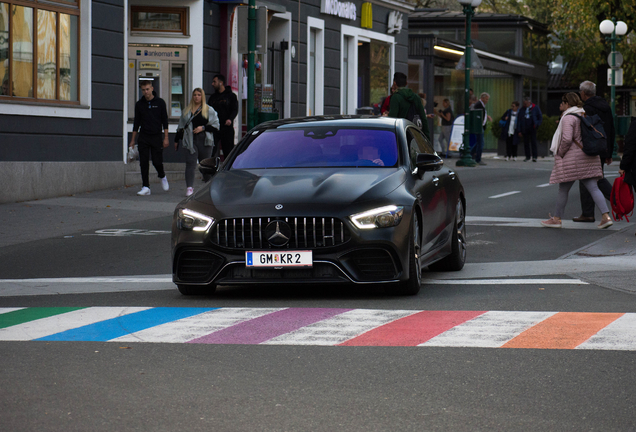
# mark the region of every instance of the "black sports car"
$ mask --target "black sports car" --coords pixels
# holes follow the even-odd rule
[[[208,184],[176,207],[172,227],[173,280],[183,295],[213,293],[217,285],[279,283],[388,283],[396,294],[412,295],[419,292],[423,266],[436,270],[461,270],[466,258],[464,190],[456,173],[445,167],[428,140],[415,125],[404,119],[364,116],[325,116],[265,122],[257,126],[237,145],[222,166],[217,159],[205,159],[199,166],[200,171],[211,178]]]

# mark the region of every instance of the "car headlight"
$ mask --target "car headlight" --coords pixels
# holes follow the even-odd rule
[[[178,214],[178,225],[179,229],[183,230],[202,231],[207,231],[214,222],[214,219],[210,217],[188,209],[179,209]]]
[[[356,214],[349,216],[352,222],[358,229],[368,229],[389,227],[396,226],[399,224],[403,216],[404,207],[392,205],[374,209],[361,213]]]

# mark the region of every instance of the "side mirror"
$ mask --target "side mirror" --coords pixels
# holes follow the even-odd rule
[[[199,164],[199,171],[203,174],[204,178],[208,178],[214,175],[218,171],[220,160],[217,156],[216,158],[207,158],[202,160]]]
[[[425,172],[428,171],[438,171],[443,167],[444,163],[442,159],[439,156],[431,154],[419,153],[416,157],[416,165],[418,169]]]

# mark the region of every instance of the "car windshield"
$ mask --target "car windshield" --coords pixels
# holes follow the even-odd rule
[[[339,128],[324,126],[319,126],[303,129],[273,129],[262,132],[251,141],[234,160],[231,169],[291,168],[312,167],[396,167],[398,156],[396,136],[393,131],[374,129]]]

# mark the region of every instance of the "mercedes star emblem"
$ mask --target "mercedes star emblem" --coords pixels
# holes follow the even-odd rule
[[[271,222],[266,226],[265,230],[265,234],[268,241],[272,246],[279,246],[277,247],[285,246],[289,242],[292,232],[291,228],[285,221],[276,220]]]

